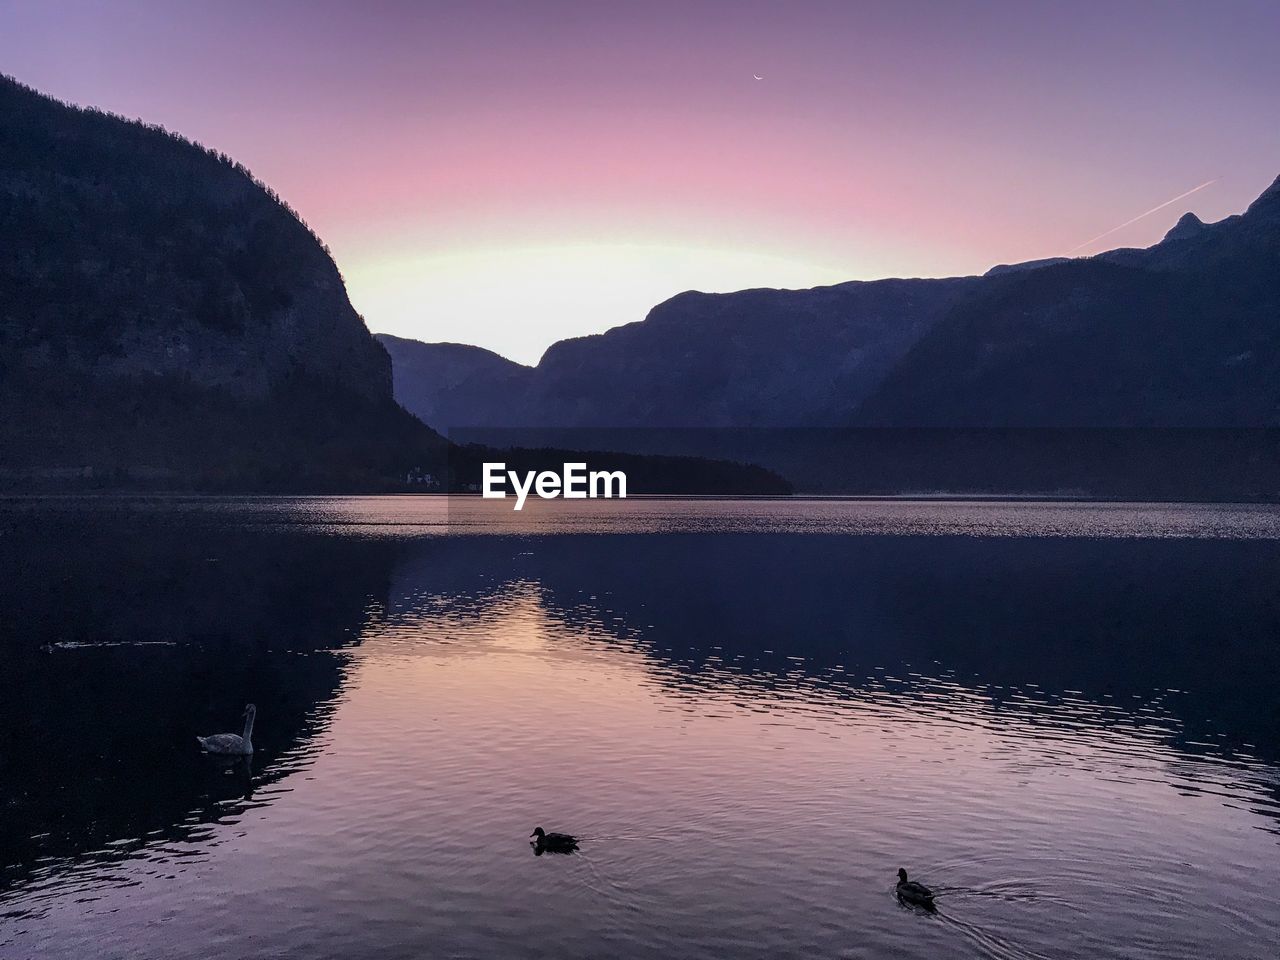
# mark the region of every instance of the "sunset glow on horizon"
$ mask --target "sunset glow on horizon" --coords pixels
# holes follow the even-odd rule
[[[52,96],[155,122],[234,156],[280,193],[327,242],[370,329],[423,340],[473,343],[530,364],[554,341],[642,319],[653,305],[688,288],[716,291],[762,286],[802,287],[859,279],[980,273],[997,263],[1066,255],[1085,237],[1107,237],[1077,253],[1156,242],[1188,208],[1208,222],[1240,211],[1280,173],[1280,127],[1270,122],[1280,71],[1270,46],[1280,29],[1280,7],[1247,1],[1220,8],[1145,3],[1076,5],[879,3],[432,4],[226,3],[199,9],[137,0],[116,4],[17,2],[0,10],[0,70]],[[1195,196],[1157,208],[1199,183]]]

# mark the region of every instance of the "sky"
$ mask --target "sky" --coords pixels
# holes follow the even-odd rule
[[[327,242],[370,329],[423,340],[473,343],[530,364],[554,341],[640,320],[653,305],[683,290],[797,287],[889,276],[943,276],[983,272],[993,264],[1153,243],[1188,209],[1211,221],[1240,211],[1280,173],[1279,2],[1105,2],[828,2],[533,0],[514,2],[241,2],[0,0],[0,71],[59,98],[153,121],[235,156],[280,193]],[[1212,179],[1198,192],[1091,243],[1093,238]]]

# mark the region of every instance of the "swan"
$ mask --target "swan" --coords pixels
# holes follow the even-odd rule
[[[542,827],[537,827],[531,835],[534,840],[534,845],[539,852],[546,851],[561,853],[570,853],[578,848],[578,840],[574,836],[561,833],[546,833]]]
[[[934,894],[928,887],[918,882],[908,880],[908,875],[905,869],[900,868],[898,872],[899,879],[896,888],[897,895],[906,902],[927,908],[934,908]]]
[[[196,738],[205,752],[213,754],[248,756],[255,752],[251,739],[257,707],[251,703],[246,706],[244,713],[245,722],[242,736],[232,733],[224,733]]]

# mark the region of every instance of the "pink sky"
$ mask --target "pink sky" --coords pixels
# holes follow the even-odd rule
[[[1280,124],[1275,123],[1280,7],[1273,3],[696,3],[223,3],[198,7],[155,2],[17,2],[0,5],[0,69],[55,96],[155,121],[236,156],[279,191],[328,242],[371,329],[431,340],[469,341],[530,362],[553,340],[640,319],[652,304],[689,287],[799,286],[892,275],[938,276],[982,271],[994,263],[1057,255],[1215,176],[1216,184],[1079,252],[1154,242],[1188,208],[1211,220],[1239,211],[1280,172]]]

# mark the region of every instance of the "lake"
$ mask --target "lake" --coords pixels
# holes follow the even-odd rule
[[[1266,506],[841,500],[667,500],[512,502],[435,498],[66,498],[0,499],[0,958],[717,957],[1272,958],[1280,928],[1280,513]],[[238,729],[246,702],[257,704],[253,760],[229,763],[200,754],[195,736]],[[939,893],[934,915],[898,903],[893,888],[900,865]],[[535,825],[584,837],[577,854],[536,856],[527,839]]]

